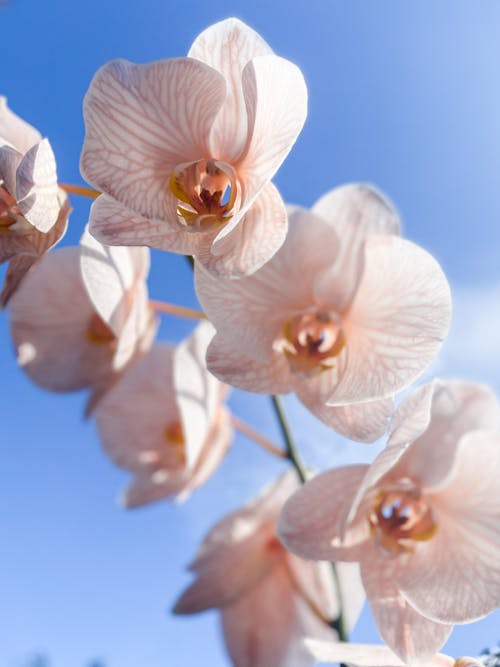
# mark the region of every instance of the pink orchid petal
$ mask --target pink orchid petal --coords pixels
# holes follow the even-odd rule
[[[291,581],[299,596],[307,596],[314,604],[324,617],[330,620],[338,617],[338,605],[336,593],[332,584],[331,564],[323,562],[306,561],[291,553],[287,553],[286,558],[286,564],[289,570]]]
[[[229,282],[221,287],[220,281],[197,263],[195,270],[195,285],[197,294],[204,311],[221,336],[230,343],[234,338],[235,332],[238,332],[238,346],[245,355],[259,361],[269,361],[272,355],[272,346],[286,319],[297,312],[309,308],[314,301],[312,282],[308,277],[314,275],[324,264],[328,264],[337,247],[338,239],[336,233],[322,221],[308,212],[297,208],[289,218],[289,230],[284,244],[268,263],[253,275]],[[314,226],[314,239],[317,245],[311,245],[311,226]]]
[[[200,61],[188,58],[178,58],[146,64],[136,65],[123,60],[110,61],[96,73],[84,100],[84,111],[86,134],[80,165],[82,174],[89,183],[111,195],[141,216],[165,220],[177,226],[177,218],[171,219],[173,198],[169,186],[170,175],[177,164],[201,159],[208,154],[207,140],[215,118],[224,100],[226,85],[220,74]]]
[[[256,56],[271,54],[272,50],[258,33],[236,18],[230,18],[210,26],[198,36],[191,47],[188,56],[202,61],[221,73],[226,81],[226,98],[212,128],[210,140],[212,152],[222,160],[231,163],[236,161],[246,144],[248,129],[248,120],[242,85],[242,72],[246,64]]]
[[[234,386],[247,391],[266,394],[282,394],[289,393],[292,387],[288,363],[282,354],[276,354],[268,361],[255,361],[243,355],[238,347],[227,344],[220,335],[216,335],[208,347],[207,356],[208,369],[220,380]]]
[[[47,139],[43,139],[26,153],[19,165],[16,175],[16,196],[18,205],[23,215],[29,223],[42,232],[47,232],[56,222],[60,213],[59,190],[57,181],[56,164],[52,149]]]
[[[170,497],[174,496],[182,490],[184,483],[184,479],[183,475],[160,470],[156,475],[137,475],[125,490],[120,499],[121,504],[127,509],[133,509],[139,507]]]
[[[132,366],[120,381],[115,384],[101,400],[95,411],[96,422],[102,447],[106,453],[116,465],[135,472],[139,475],[168,466],[168,455],[164,432],[168,425],[179,420],[178,409],[173,399],[174,387],[172,378],[173,348],[165,344],[156,344],[140,362]]]
[[[399,592],[396,583],[398,576],[404,569],[405,565],[401,557],[392,559],[381,556],[373,549],[367,549],[361,567],[362,578],[375,622],[383,639],[392,650],[408,665],[421,664],[436,653],[445,643],[452,631],[452,626],[435,622],[418,613],[403,597]]]
[[[89,222],[89,232],[100,242],[108,245],[131,246],[147,246],[182,254],[197,254],[199,249],[210,248],[213,236],[189,233],[178,227],[172,227],[162,220],[149,220],[138,215],[112,197],[104,194],[96,199],[91,208]],[[175,216],[175,202],[171,200],[171,218]]]
[[[43,233],[34,228],[31,233],[19,235],[15,234],[11,236],[7,234],[0,238],[0,262],[10,258],[9,266],[6,274],[3,288],[0,294],[0,306],[5,307],[19,286],[21,281],[29,270],[38,260],[43,255],[55,245],[66,233],[70,209],[69,200],[61,189],[59,193],[60,211],[57,221],[47,233]]]
[[[39,132],[33,127],[22,119],[16,114],[10,110],[7,104],[7,100],[4,96],[0,96],[0,137],[8,142],[24,155],[31,147],[40,142],[42,138]]]
[[[16,176],[17,170],[24,156],[20,153],[12,146],[5,144],[0,146],[0,183],[15,200],[16,198]]]
[[[111,373],[114,345],[109,343],[97,345],[88,341],[85,336],[94,311],[81,281],[79,269],[79,252],[77,248],[61,248],[43,257],[27,274],[9,304],[11,331],[20,364],[33,381],[43,387],[55,391],[71,391],[91,386],[100,382]]]
[[[173,610],[176,614],[187,614],[196,613],[212,607],[222,607],[233,603],[241,596],[256,586],[264,577],[268,575],[282,556],[279,550],[270,550],[259,534],[256,536],[250,535],[247,539],[241,540],[231,545],[231,549],[220,550],[215,558],[205,560],[202,567],[197,570],[197,579],[187,589],[178,600]]]
[[[119,335],[130,312],[133,291],[139,280],[144,280],[147,274],[149,262],[149,251],[145,248],[111,247],[103,245],[91,236],[87,227],[80,241],[80,263],[82,278],[90,299],[102,319],[108,324],[115,334]]]
[[[276,336],[277,328],[282,317],[277,311],[272,296],[273,286],[268,284],[265,276],[257,275],[228,282],[227,289],[225,283],[214,277],[198,262],[195,262],[195,287],[198,298],[207,317],[215,326],[219,335],[230,343],[235,342],[245,355],[260,361],[268,361],[272,354],[272,345]],[[236,331],[238,339],[234,339]]]
[[[319,275],[315,285],[315,293],[318,300],[331,305],[339,312],[345,311],[352,301],[362,276],[364,264],[364,242],[369,234],[398,234],[400,230],[399,218],[392,204],[376,188],[363,184],[348,184],[332,190],[319,199],[313,207],[312,212],[327,221],[337,232],[340,242],[339,252],[331,269]]]
[[[332,578],[332,565],[328,562],[306,561],[290,553],[287,557],[293,580],[298,586],[299,590],[305,592],[321,612],[326,619],[335,620],[339,614],[339,605],[336,588]],[[335,566],[338,579],[340,583],[340,589],[344,621],[348,632],[352,630],[358,619],[366,598],[361,581],[360,572],[358,563],[336,562]]]
[[[223,406],[219,406],[218,412],[215,416],[214,422],[206,438],[205,443],[194,468],[191,475],[188,476],[182,488],[178,493],[175,501],[183,502],[187,499],[195,489],[204,484],[214,473],[220,464],[227,452],[233,440],[234,434],[230,412]]]
[[[354,665],[356,667],[405,667],[405,663],[392,652],[388,646],[381,645],[356,644],[340,642],[328,642],[321,640],[306,638],[305,643],[313,658],[318,662],[323,662]]]
[[[302,73],[293,63],[274,55],[257,56],[244,67],[242,81],[249,123],[247,144],[238,168],[239,173],[243,174],[242,179],[243,192],[242,197],[242,213],[248,209],[264,186],[273,176],[291,149],[301,130],[307,114],[307,90]]]
[[[307,648],[316,661],[322,662],[350,664],[356,667],[404,667],[405,663],[390,650],[388,646],[380,645],[357,644],[338,642],[328,642],[320,640],[307,638],[305,642]],[[441,654],[437,654],[431,658],[425,661],[425,667],[453,667],[454,661],[451,657]]]
[[[205,322],[198,325],[192,335],[178,346],[174,353],[173,371],[176,400],[179,410],[185,441],[186,466],[192,468],[199,456],[218,407],[220,388],[220,383],[207,369],[205,359],[207,347],[215,331],[211,323]]]
[[[145,352],[150,348],[155,335],[158,323],[154,310],[149,303],[147,287],[144,281],[138,283],[132,291],[130,296],[131,306],[118,337],[116,351],[113,360],[113,370],[121,371],[137,352]]]
[[[277,251],[284,243],[288,227],[286,210],[279,191],[272,183],[268,183],[264,188],[252,206],[230,233],[220,238],[216,237],[207,257],[197,253],[197,259],[213,274],[219,277],[239,277],[251,274],[263,266]]]
[[[498,557],[500,549],[500,497],[498,493],[498,479],[500,468],[500,437],[490,433],[476,431],[464,435],[460,441],[454,470],[447,480],[447,486],[428,496],[438,515],[438,529],[435,536],[415,551],[405,570],[398,574],[398,583],[402,592],[413,606],[430,618],[447,623],[463,623],[475,620],[489,613],[498,606],[500,598],[500,563]]]
[[[330,406],[321,401],[320,397],[313,392],[305,391],[297,384],[296,393],[299,399],[317,418],[340,434],[352,440],[369,443],[381,437],[386,431],[394,408],[393,399],[390,398],[360,403],[353,403],[343,406]]]
[[[439,265],[427,252],[412,243],[393,236],[371,236],[366,242],[365,268],[362,279],[350,310],[343,320],[348,358],[347,369],[328,403],[335,405],[391,395],[407,386],[421,373],[436,355],[448,330],[451,308],[449,286]]]
[[[455,380],[455,381],[436,381],[424,387],[406,400],[398,410],[400,425],[392,435],[388,444],[392,444],[396,439],[400,441],[405,435],[416,442],[412,443],[393,474],[417,480],[423,487],[435,489],[439,485],[446,484],[447,477],[452,471],[460,438],[469,431],[479,429],[498,430],[500,426],[500,406],[494,393],[488,387],[474,383]],[[424,426],[426,419],[429,424],[418,434],[418,426]],[[414,405],[419,396],[421,401]]]
[[[400,447],[411,443],[419,438],[428,429],[431,418],[432,403],[436,389],[440,386],[436,382],[432,382],[423,386],[417,388],[399,405],[397,410],[394,415],[387,444],[388,447]]]
[[[305,559],[326,560],[357,560],[369,535],[368,523],[354,532],[341,544],[341,538],[343,526],[358,487],[366,473],[368,465],[356,465],[333,469],[318,475],[309,481],[286,502],[279,519],[277,532],[284,545],[294,553]]]
[[[296,667],[307,667],[311,661],[304,653],[297,640],[300,639],[294,591],[288,579],[285,567],[275,567],[272,572],[250,591],[222,611],[222,624],[226,645],[233,664],[237,667],[285,667],[292,664]]]

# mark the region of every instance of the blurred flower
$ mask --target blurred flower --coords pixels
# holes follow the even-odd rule
[[[310,211],[294,207],[289,216],[290,229],[285,244],[269,262],[252,276],[229,282],[223,286],[200,265],[196,265],[196,289],[201,305],[218,332],[209,347],[207,359],[210,370],[225,382],[249,391],[276,394],[294,391],[307,408],[332,428],[354,440],[372,441],[384,433],[393,408],[392,395],[412,382],[434,358],[448,329],[450,317],[450,296],[447,281],[436,261],[421,248],[398,237],[399,223],[393,208],[377,191],[366,185],[351,184],[333,190],[320,199]]]
[[[91,393],[86,412],[91,411],[99,399],[131,362],[137,360],[151,345],[156,329],[155,317],[148,303],[145,281],[149,265],[149,251],[144,248],[117,248],[111,253],[84,233],[81,246],[61,248],[44,256],[28,274],[11,300],[9,306],[11,332],[20,365],[33,381],[43,388],[60,392],[91,388]],[[93,282],[87,277],[88,291],[84,283],[80,262],[84,264],[84,274],[94,268],[95,274]],[[101,290],[109,296],[109,306],[116,305],[115,310],[105,309],[103,294],[99,295],[99,280]]]
[[[284,501],[299,485],[294,471],[290,471],[264,490],[259,496],[239,510],[225,517],[215,525],[206,537],[190,569],[195,573],[196,579],[177,601],[173,612],[180,614],[193,614],[213,607],[221,609],[224,637],[231,659],[236,667],[277,667],[310,665],[313,661],[301,642],[305,636],[336,639],[336,632],[327,624],[338,617],[338,604],[332,593],[332,582],[328,564],[303,561],[287,551],[278,541],[275,531],[276,520]],[[337,563],[344,607],[343,611],[349,628],[354,625],[364,600],[364,596],[356,564]]]
[[[94,77],[84,101],[86,133],[81,160],[81,173],[87,181],[104,192],[92,206],[90,225],[92,234],[105,243],[116,245],[144,245],[195,256],[216,275],[233,276],[253,272],[272,256],[284,241],[287,227],[286,210],[279,194],[270,181],[295,142],[306,117],[307,92],[301,72],[295,65],[275,55],[259,35],[237,19],[229,19],[209,27],[195,41],[187,57],[136,65],[123,60],[112,61],[102,67]]]
[[[70,209],[66,194],[58,187],[55,158],[48,140],[42,138],[39,132],[8,109],[6,98],[0,95],[0,262],[10,261],[4,288],[0,296],[0,305],[5,305],[18,287],[23,277],[37,259],[55,245],[65,233]]]
[[[317,476],[296,493],[284,507],[278,529],[281,538],[292,551],[305,558],[359,561],[364,586],[380,633],[389,646],[407,663],[426,660],[443,645],[455,623],[470,622],[492,611],[500,603],[500,496],[497,491],[500,468],[500,437],[488,430],[497,430],[500,423],[500,409],[493,393],[483,386],[459,381],[433,383],[419,388],[397,410],[387,446],[370,466],[358,465],[333,469]]]
[[[356,667],[404,667],[405,663],[392,652],[386,645],[370,645],[330,642],[313,639],[306,639],[305,643],[307,648],[316,661],[321,662],[350,664]],[[482,663],[478,659],[465,657],[456,660],[444,654],[436,654],[420,664],[426,667],[482,667]]]
[[[100,402],[95,414],[103,448],[116,464],[134,473],[134,478],[124,495],[124,506],[133,507],[174,495],[179,500],[185,500],[191,492],[206,481],[220,463],[232,440],[232,430],[229,411],[222,402],[228,389],[206,370],[205,360],[206,346],[214,331],[209,323],[201,323],[190,337],[175,348],[166,344],[158,344],[113,387]]]

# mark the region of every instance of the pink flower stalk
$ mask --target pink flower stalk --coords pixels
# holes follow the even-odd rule
[[[239,510],[225,517],[215,525],[206,537],[190,569],[195,573],[196,579],[181,596],[174,607],[174,612],[180,614],[192,614],[211,608],[220,608],[226,646],[235,667],[300,667],[312,664],[312,660],[302,641],[305,636],[335,639],[337,634],[327,623],[337,618],[339,607],[332,590],[332,580],[328,564],[303,561],[284,549],[276,537],[275,527],[279,512],[285,500],[299,485],[294,472],[290,471],[261,492],[259,496]],[[364,599],[357,566],[340,562],[338,568],[347,626],[352,627],[361,609]]]
[[[392,395],[412,382],[434,358],[448,329],[451,305],[448,283],[437,262],[426,252],[414,244],[398,237],[399,223],[393,208],[377,191],[367,185],[351,184],[333,190],[320,199],[310,211],[294,207],[289,216],[289,233],[282,249],[263,267],[251,276],[227,283],[223,286],[198,263],[196,267],[196,289],[201,305],[218,332],[208,349],[208,368],[223,381],[249,391],[278,394],[294,391],[307,408],[328,425],[349,438],[369,442],[384,434],[393,408]]]
[[[85,233],[80,247],[62,248],[46,255],[32,268],[11,300],[9,306],[11,331],[20,366],[38,386],[54,391],[61,392],[90,388],[91,394],[87,407],[88,414],[103,394],[128,366],[139,358],[151,345],[156,329],[156,320],[148,302],[145,280],[149,266],[148,250],[144,248],[116,248],[112,254]],[[80,263],[83,263],[83,273],[94,268],[93,282],[87,277],[89,289],[85,286]],[[108,310],[103,306],[107,301],[109,306]]]
[[[278,532],[285,545],[303,558],[355,560],[360,563],[362,579],[375,621],[384,640],[404,662],[412,664],[427,660],[444,644],[454,624],[471,622],[487,614],[500,604],[500,495],[497,490],[500,471],[500,438],[496,433],[500,423],[500,408],[492,392],[483,386],[460,381],[436,382],[417,390],[401,404],[395,416],[387,446],[370,466],[358,465],[333,469],[315,477],[293,496],[284,507],[279,523]]]
[[[275,55],[261,37],[242,22],[233,18],[213,25],[198,36],[186,57],[138,65],[122,60],[110,61],[97,72],[83,101],[86,133],[81,159],[81,173],[88,182],[105,193],[93,204],[90,221],[91,233],[103,242],[113,245],[145,245],[178,253],[194,255],[213,273],[220,276],[238,276],[253,272],[268,260],[283,243],[287,228],[286,210],[277,189],[269,182],[295,142],[306,118],[307,92],[301,72],[295,65]]]
[[[229,412],[222,402],[228,389],[206,370],[205,359],[206,347],[213,332],[210,323],[201,323],[190,337],[176,347],[165,344],[156,344],[141,361],[132,368],[102,399],[95,413],[103,449],[117,465],[134,473],[134,479],[124,494],[123,503],[128,508],[146,504],[173,495],[180,501],[185,500],[193,490],[205,482],[215,470],[228,449],[233,435]]]
[[[41,137],[37,130],[17,116],[8,108],[6,98],[0,95],[0,263],[10,261],[3,290],[0,295],[0,306],[5,306],[27,272],[36,261],[62,238],[66,230],[70,207],[65,193],[58,187],[55,158],[48,140]]]
[[[335,642],[313,639],[306,639],[305,643],[307,648],[316,661],[339,664],[340,663],[352,665],[356,667],[404,667],[405,663],[394,654],[387,646],[379,645],[367,645]],[[456,660],[444,654],[436,654],[421,663],[423,667],[484,667],[478,659],[467,657],[462,657]]]

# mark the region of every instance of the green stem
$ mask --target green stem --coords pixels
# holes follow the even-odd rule
[[[291,462],[295,469],[302,484],[307,480],[307,473],[298,451],[290,430],[284,410],[281,400],[278,395],[272,395],[271,399],[280,427],[285,444],[287,457]]]
[[[276,395],[272,395],[271,400],[279,423],[286,449],[286,455],[294,467],[302,484],[307,481],[307,473],[306,468],[301,458],[291,432],[280,397]],[[337,618],[332,620],[330,624],[337,632],[340,640],[345,642],[349,641],[343,613],[343,603],[339,577],[335,563],[331,563],[332,574],[336,591],[339,608],[339,614]]]
[[[338,571],[334,562],[331,562],[331,568],[336,590],[339,609],[339,614],[332,624],[332,626],[337,632],[339,637],[339,641],[348,642],[349,638],[345,622],[343,611],[343,600]]]

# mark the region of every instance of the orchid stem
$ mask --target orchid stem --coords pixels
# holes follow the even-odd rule
[[[287,458],[286,452],[281,449],[247,424],[233,415],[232,418],[232,423],[235,429],[250,439],[254,441],[268,451],[276,456],[283,458]]]
[[[93,199],[95,199],[102,194],[100,191],[88,187],[76,185],[71,184],[59,183],[59,187],[69,194],[74,194]]]
[[[272,395],[271,398],[272,404],[277,417],[286,448],[286,456],[290,461],[294,467],[298,475],[301,482],[304,483],[307,479],[307,473],[304,465],[301,459],[289,427],[287,419],[280,397],[276,395]]]
[[[338,571],[334,562],[331,562],[331,568],[336,590],[339,612],[338,617],[330,624],[338,632],[339,641],[348,642],[349,638],[346,627],[343,611],[343,598]]]
[[[298,451],[292,435],[280,397],[272,394],[271,399],[281,430],[286,446],[286,457],[290,460],[303,484],[307,481],[307,471]],[[346,630],[345,621],[343,613],[343,603],[339,577],[335,563],[331,562],[331,567],[339,608],[339,615],[328,624],[337,631],[340,641],[349,641],[348,635]]]
[[[165,302],[153,300],[150,300],[149,303],[155,311],[177,316],[192,319],[196,319],[201,320],[206,319],[206,315],[201,311]]]

